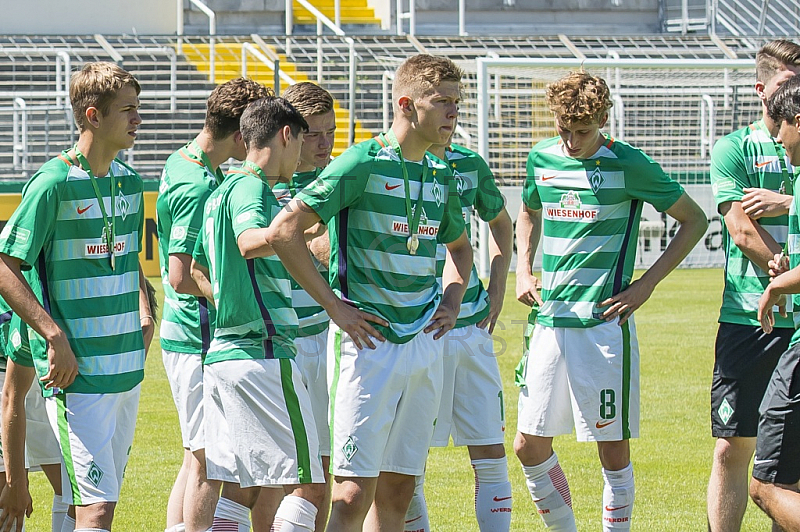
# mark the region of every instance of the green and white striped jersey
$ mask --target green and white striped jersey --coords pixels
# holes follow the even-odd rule
[[[96,180],[110,222],[113,215],[114,233],[115,269],[111,264],[105,223],[90,176],[81,168],[72,164],[64,154],[45,163],[23,188],[21,203],[0,235],[0,252],[17,258],[34,268],[42,282],[44,307],[66,334],[78,363],[78,377],[66,391],[72,393],[120,393],[134,388],[143,378],[145,354],[139,312],[139,254],[144,218],[143,213],[142,180],[134,171],[118,160],[113,161],[108,175]]]
[[[203,364],[212,364],[221,361],[251,359],[293,358],[296,352],[294,341],[297,333],[298,321],[291,300],[291,278],[276,255],[264,258],[244,259],[241,255],[237,241],[240,234],[249,229],[267,228],[281,208],[260,169],[256,170],[246,163],[243,167],[230,170],[225,180],[211,195],[206,203],[203,229],[194,252],[195,260],[209,269],[217,313],[214,334]]]
[[[159,336],[162,348],[168,351],[192,354],[202,354],[208,351],[213,325],[214,306],[208,306],[204,298],[177,293],[169,283],[169,254],[192,254],[203,223],[203,211],[206,200],[225,177],[220,169],[214,172],[208,158],[194,139],[170,156],[163,169],[156,206],[160,270],[165,298]]]
[[[741,201],[744,195],[743,188],[763,188],[792,195],[793,174],[797,171],[789,162],[783,147],[776,142],[766,128],[762,119],[720,139],[713,147],[710,172],[713,191],[717,205],[731,201]],[[757,317],[758,301],[769,281],[769,275],[746,257],[744,253],[734,244],[726,225],[722,223],[723,244],[725,252],[725,284],[719,322],[759,326]],[[763,217],[756,221],[782,246],[786,243],[788,228],[788,215],[774,217]],[[776,327],[794,327],[791,312],[785,318],[776,313]]]
[[[460,202],[468,236],[471,231],[471,218],[473,207],[481,219],[487,222],[494,220],[504,207],[504,199],[497,187],[492,173],[485,161],[480,155],[464,147],[454,144],[445,151],[445,161],[451,168]],[[456,326],[458,328],[478,323],[488,315],[489,305],[488,294],[481,283],[476,267],[473,265],[465,294],[463,298]],[[446,247],[440,244],[437,250],[437,279],[443,290],[442,279],[446,255]]]
[[[659,212],[669,209],[683,193],[682,187],[666,175],[659,165],[639,150],[623,142],[610,139],[591,157],[584,159],[571,158],[564,154],[559,136],[539,142],[528,155],[527,176],[523,192],[523,201],[529,209],[542,210],[543,236],[542,296],[544,303],[538,313],[538,322],[545,326],[585,328],[603,323],[599,316],[603,311],[597,304],[623,290],[630,284],[634,265],[639,224],[643,202],[651,203]]]
[[[800,198],[795,192],[790,208],[788,219],[789,224],[788,231],[787,251],[789,256],[790,266],[793,269],[800,266]],[[800,312],[793,312],[793,318],[795,330],[790,342],[790,347],[796,345],[800,340]],[[791,294],[791,301],[794,308],[800,308],[800,294]],[[779,314],[775,311],[776,325]]]
[[[419,226],[419,247],[415,256],[408,251],[409,225],[406,211],[404,178],[400,159],[393,148],[373,139],[354,146],[332,161],[315,181],[296,196],[314,210],[328,225],[331,244],[330,269],[330,283],[336,294],[361,310],[380,316],[389,322],[389,327],[376,326],[387,339],[394,343],[406,343],[426,327],[441,299],[436,273],[436,241],[447,243],[455,240],[465,231],[459,199],[448,167],[435,157],[427,155],[422,162],[406,161],[412,205],[416,204],[422,187],[423,192]],[[427,168],[425,184],[421,187],[424,162]]]
[[[306,337],[318,334],[328,328],[330,319],[326,311],[292,278],[292,301],[298,317],[299,322],[298,337]],[[316,179],[318,172],[316,171],[298,172],[292,176],[291,184],[283,183],[277,183],[273,188],[273,192],[281,206],[285,206],[297,192],[305,187]],[[329,275],[328,269],[314,258],[314,263],[322,276],[327,280]]]

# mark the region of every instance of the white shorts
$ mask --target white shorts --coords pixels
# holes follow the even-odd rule
[[[639,437],[639,352],[633,318],[621,326],[615,321],[588,328],[552,328],[536,324],[530,343],[530,349],[524,374],[525,386],[520,391],[518,413],[518,431],[525,434],[548,437],[571,433],[574,423],[578,441],[618,441]]]
[[[69,393],[45,399],[46,407],[52,430],[56,433],[62,452],[62,502],[71,505],[85,505],[102,502],[118,502],[125,469],[128,461],[135,430],[141,384],[126,392],[103,394],[87,394]]]
[[[455,446],[503,444],[505,430],[503,389],[492,337],[485,329],[472,325],[449,331],[441,341],[445,341],[444,352],[444,374],[441,401],[431,446],[447,447],[451,434]]]
[[[330,421],[332,428],[331,468],[334,475],[349,477],[377,477],[382,471],[410,475],[419,475],[423,473],[432,436],[442,388],[442,362],[444,341],[433,341],[433,334],[420,333],[406,344],[378,343],[375,350],[357,349],[351,338],[332,323],[330,327],[328,375],[331,394]]]
[[[25,467],[32,471],[41,470],[41,465],[61,464],[61,453],[57,441],[49,423],[45,407],[45,401],[41,394],[41,389],[35,378],[25,397],[26,436],[25,445]],[[2,371],[0,375],[0,391],[5,383],[6,372]],[[0,424],[2,421],[2,394],[0,394]],[[0,459],[0,472],[5,472],[4,462]],[[0,446],[0,458],[2,453]]]
[[[207,426],[214,429],[206,431],[207,478],[237,483],[242,487],[292,485],[304,483],[323,483],[324,479],[310,400],[294,361],[289,359],[251,360],[224,361],[205,366],[204,377],[205,411]]]
[[[181,433],[183,448],[195,451],[205,448],[203,424],[203,367],[201,355],[168,351],[162,349],[162,355],[163,363],[177,410]]]
[[[328,402],[329,398],[327,380],[327,356],[328,328],[315,335],[304,337],[296,337],[295,342],[297,353],[295,360],[300,372],[302,380],[309,393],[313,415],[315,420],[321,456],[330,456],[330,431],[328,421]]]

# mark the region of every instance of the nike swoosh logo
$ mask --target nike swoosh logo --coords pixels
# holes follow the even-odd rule
[[[385,184],[385,188],[387,191],[391,191],[400,187],[401,186],[400,184],[391,186],[387,183]]]
[[[557,175],[553,175],[551,176],[543,176],[541,177],[541,181],[544,181],[552,179],[556,177],[557,177]]]
[[[91,208],[93,205],[94,204],[90,204],[90,205],[82,209],[83,208],[77,207],[76,209],[78,214],[81,215]]]
[[[774,161],[764,161],[766,162],[758,163],[754,164],[755,168],[761,168],[768,165],[772,163]]]
[[[611,512],[623,509],[628,507],[630,505],[624,505],[626,506],[615,507],[617,508],[612,508],[608,506],[605,506],[605,510],[609,512]]]
[[[512,498],[511,496],[507,497],[500,498],[496,496],[492,498],[495,502],[499,502],[511,499]]]
[[[597,429],[601,429],[615,422],[617,420],[615,419],[613,420],[602,423],[600,421],[596,422],[596,427]]]
[[[770,463],[774,460],[766,459],[754,459],[754,465],[758,465],[768,463]]]
[[[421,519],[422,516],[419,516],[415,518],[410,520],[406,520],[405,523],[406,524],[408,524],[418,520]]]

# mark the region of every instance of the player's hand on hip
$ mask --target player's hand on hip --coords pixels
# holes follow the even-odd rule
[[[30,517],[33,510],[32,500],[29,491],[27,483],[24,479],[19,479],[23,482],[18,482],[15,488],[5,485],[0,493],[0,532],[17,532],[22,530],[24,517]]]
[[[633,313],[647,301],[655,288],[637,279],[624,290],[602,302],[597,306],[601,308],[608,307],[600,317],[606,321],[612,321],[619,318],[619,325],[623,324],[631,317]]]
[[[447,332],[454,328],[457,320],[459,309],[452,309],[445,305],[440,304],[433,315],[428,325],[424,330],[426,334],[437,330],[432,339],[437,340],[444,336]]]
[[[538,291],[542,288],[541,282],[538,278],[532,275],[517,275],[516,290],[517,300],[526,305],[532,307],[536,303],[542,306],[543,302]]]
[[[496,291],[489,289],[489,312],[487,316],[476,325],[480,328],[488,328],[488,332],[492,334],[501,313],[503,306],[503,294],[497,293],[493,293]]]
[[[65,336],[61,339],[48,343],[47,352],[49,368],[48,366],[48,373],[39,380],[44,383],[46,389],[55,388],[64,389],[73,383],[78,373],[78,366],[76,358]]]
[[[385,341],[384,336],[370,324],[370,322],[385,326],[389,325],[387,321],[370,313],[364,312],[340,300],[333,309],[328,310],[329,317],[346,333],[350,336],[358,349],[364,349],[365,346],[371,349],[375,349],[376,345],[372,340],[373,338],[381,342]]]

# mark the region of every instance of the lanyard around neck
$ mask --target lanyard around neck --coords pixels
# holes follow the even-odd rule
[[[380,134],[386,142],[391,145],[399,158],[403,176],[405,197],[407,223],[409,227],[409,235],[416,243],[416,236],[418,232],[419,224],[421,218],[423,195],[424,197],[424,187],[427,177],[428,164],[425,156],[423,156],[422,165],[422,172],[419,193],[414,206],[412,206],[412,202],[410,194],[410,186],[408,172],[406,162],[403,156],[401,148],[394,132],[390,129],[386,134]]]
[[[268,180],[262,169],[256,164],[250,161],[244,161],[242,166],[248,173],[257,177],[266,184],[268,184]]]
[[[105,229],[104,234],[106,238],[106,243],[108,247],[111,269],[115,269],[115,247],[116,243],[115,236],[115,209],[114,186],[116,180],[110,167],[109,166],[110,186],[110,194],[109,201],[111,208],[111,217],[110,222],[104,204],[104,199],[88,161],[78,148],[76,143],[74,150],[76,158],[83,169],[88,175],[97,199],[99,208],[103,218]]]
[[[207,155],[199,145],[195,139],[185,146],[187,152],[200,160],[203,164],[208,172],[215,177],[217,186],[224,180],[224,175],[218,167],[215,171]]]

